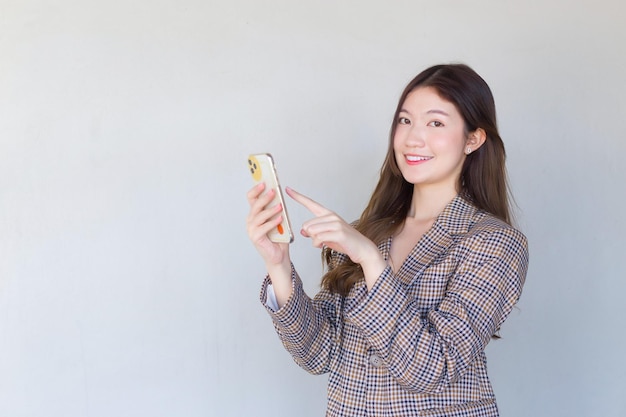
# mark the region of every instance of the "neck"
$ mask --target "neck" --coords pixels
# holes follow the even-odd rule
[[[445,207],[457,196],[458,192],[455,188],[429,187],[419,186],[415,185],[411,205],[407,217],[419,221],[426,221],[433,220],[438,217]]]

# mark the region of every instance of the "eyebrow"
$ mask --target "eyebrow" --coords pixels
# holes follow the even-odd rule
[[[425,114],[438,114],[449,117],[450,115],[446,112],[442,110],[438,109],[430,109],[432,110],[428,110]],[[410,112],[403,108],[400,111],[400,113],[404,113],[411,114]]]

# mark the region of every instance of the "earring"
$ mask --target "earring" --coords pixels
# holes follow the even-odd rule
[[[472,151],[471,147],[468,146],[466,149],[466,154],[469,155]]]

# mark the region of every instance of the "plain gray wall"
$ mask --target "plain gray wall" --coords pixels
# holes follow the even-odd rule
[[[0,417],[239,416],[321,416],[324,410],[326,377],[311,376],[300,370],[283,350],[257,297],[264,270],[245,233],[246,191],[252,185],[244,164],[249,152],[273,152],[283,181],[352,220],[359,215],[375,182],[385,150],[392,113],[401,90],[413,75],[434,63],[462,61],[472,66],[488,81],[496,98],[501,132],[507,145],[509,176],[518,207],[518,223],[530,240],[531,265],[522,299],[502,330],[503,339],[488,346],[489,369],[503,416],[626,416],[625,257],[626,53],[625,6],[620,0],[458,1],[112,0],[0,0]],[[318,287],[321,269],[318,251],[299,238],[291,251],[311,296]],[[296,227],[309,217],[307,213],[290,203],[292,219]]]

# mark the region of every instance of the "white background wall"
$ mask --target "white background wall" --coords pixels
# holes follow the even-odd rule
[[[263,266],[245,236],[246,192],[251,183],[244,165],[248,152],[273,152],[283,183],[307,193],[351,220],[358,216],[374,185],[386,147],[387,135],[395,103],[407,80],[426,67],[439,62],[463,61],[474,67],[490,83],[497,102],[501,131],[507,146],[511,182],[519,208],[517,220],[531,242],[531,266],[522,300],[502,330],[503,339],[488,346],[490,372],[503,416],[626,416],[625,251],[626,59],[625,5],[618,0],[445,1],[130,0],[0,0],[0,416],[92,417],[111,416],[321,416],[325,407],[325,377],[313,377],[298,368],[283,350],[258,299]],[[321,270],[318,253],[300,238],[293,246],[293,256],[311,294],[317,289]],[[308,215],[291,203],[292,220],[299,226]]]

